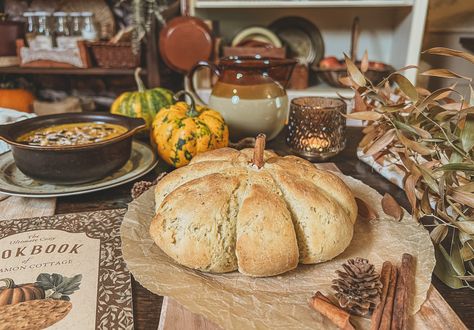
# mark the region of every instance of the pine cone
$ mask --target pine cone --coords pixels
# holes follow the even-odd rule
[[[332,281],[332,287],[336,292],[335,296],[338,298],[339,305],[350,313],[355,315],[364,316],[372,312],[373,310],[380,301],[380,297],[382,289],[382,284],[380,280],[380,275],[375,271],[374,267],[368,260],[361,258],[349,259],[346,264],[341,265],[345,271],[336,270],[339,278]]]

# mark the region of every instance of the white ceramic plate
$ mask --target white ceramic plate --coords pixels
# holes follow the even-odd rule
[[[11,152],[0,155],[0,192],[9,195],[41,198],[66,196],[82,194],[106,189],[118,186],[131,181],[151,171],[157,165],[157,160],[151,148],[147,145],[133,140],[131,157],[123,167],[107,177],[100,180],[82,184],[70,185],[59,185],[43,183],[30,178],[21,172],[16,166]]]
[[[275,33],[268,29],[263,27],[257,26],[252,26],[247,28],[246,28],[241,31],[236,35],[232,41],[232,46],[235,46],[241,42],[245,40],[255,40],[272,44],[275,47],[282,47],[282,44],[279,38]]]

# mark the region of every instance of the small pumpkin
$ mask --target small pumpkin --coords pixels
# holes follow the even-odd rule
[[[111,113],[136,118],[143,118],[145,121],[148,129],[150,128],[154,118],[159,111],[164,107],[170,106],[173,102],[173,94],[169,89],[160,88],[146,89],[144,84],[140,77],[141,68],[137,68],[135,71],[135,79],[138,87],[138,91],[128,92],[122,93],[113,103],[111,107]]]
[[[29,283],[18,285],[17,286],[11,278],[5,278],[0,280],[0,282],[5,282],[6,286],[0,288],[0,306],[10,305],[26,301],[41,299],[45,299],[45,293],[43,289],[34,283]]]
[[[196,106],[194,99],[188,92],[182,91],[175,95],[176,101],[183,95],[189,96],[190,104],[183,102],[179,102],[160,111],[153,121],[151,135],[152,142],[156,145],[158,153],[162,159],[172,166],[179,167],[187,165],[194,155],[211,150],[226,147],[229,142],[229,132],[224,120],[220,113],[214,110],[201,106]]]
[[[33,110],[33,102],[35,98],[33,94],[27,90],[19,88],[12,89],[4,88],[0,88],[0,107],[7,108],[23,112],[31,113]]]

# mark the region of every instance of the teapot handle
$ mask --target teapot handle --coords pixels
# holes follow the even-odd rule
[[[190,92],[193,94],[194,98],[198,100],[201,104],[206,105],[208,105],[201,98],[197,93],[194,84],[194,80],[193,80],[195,72],[199,69],[203,67],[207,67],[218,77],[220,77],[220,72],[218,66],[213,63],[206,61],[199,61],[198,63],[193,66],[186,78],[187,80],[187,86],[189,86]]]

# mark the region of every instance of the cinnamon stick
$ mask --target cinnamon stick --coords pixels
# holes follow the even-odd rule
[[[355,329],[350,322],[350,314],[344,310],[332,304],[329,299],[320,292],[316,292],[311,301],[311,307],[320,313],[327,318],[334,324],[341,329],[348,330],[353,330]]]
[[[402,261],[398,278],[397,283],[394,304],[392,319],[391,330],[402,330],[408,328],[408,320],[409,294],[412,287],[413,277],[413,256],[409,254],[405,253],[402,257]]]
[[[387,296],[380,323],[380,325],[378,329],[383,330],[390,330],[391,327],[393,310],[395,294],[397,279],[398,275],[398,271],[397,267],[393,266],[392,265],[392,269],[389,283]]]
[[[266,138],[265,134],[261,133],[257,136],[255,143],[253,158],[253,164],[259,168],[263,167],[264,163],[264,159],[265,143]]]
[[[323,300],[328,303],[333,304],[328,297],[327,297],[319,291],[318,291],[314,294],[313,298],[319,298]]]
[[[378,330],[382,316],[383,311],[386,301],[389,289],[389,284],[393,266],[392,266],[391,262],[387,261],[383,263],[380,278],[381,282],[383,286],[382,291],[380,303],[377,305],[373,312],[371,319],[371,330]]]

